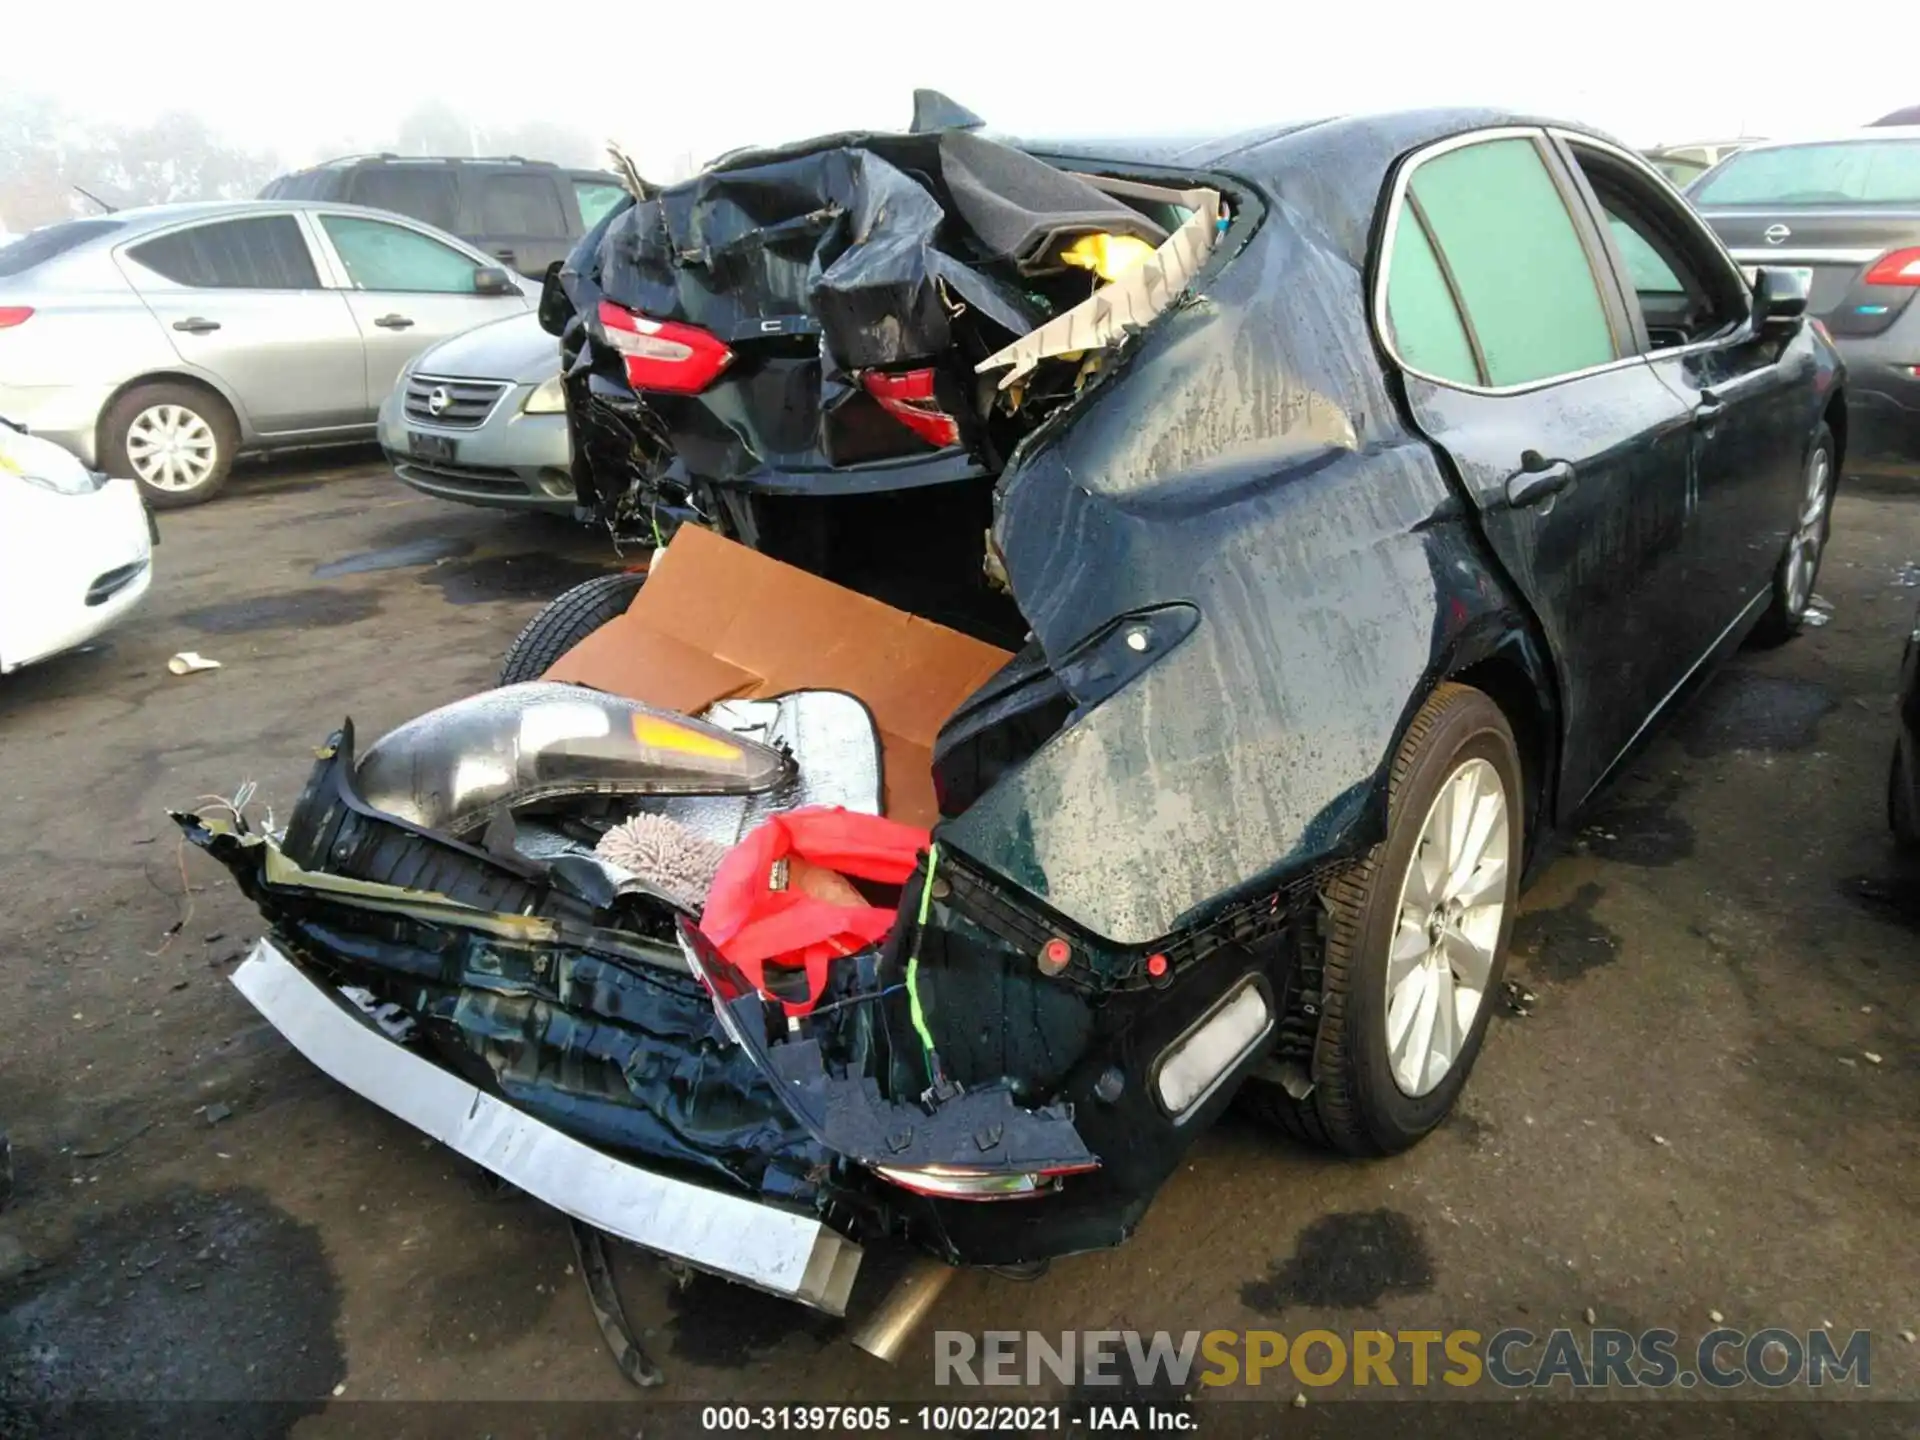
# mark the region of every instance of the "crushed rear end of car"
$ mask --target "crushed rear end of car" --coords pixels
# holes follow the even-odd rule
[[[841,137],[742,157],[632,206],[583,248],[562,278],[576,465],[616,532],[661,544],[630,611],[589,636],[533,683],[431,711],[356,757],[350,726],[331,739],[283,833],[251,825],[233,806],[177,816],[189,837],[229,867],[272,926],[241,987],[323,1069],[561,1209],[687,1263],[836,1311],[861,1247],[904,1242],[952,1265],[1023,1266],[1124,1241],[1180,1158],[1251,1073],[1304,1085],[1317,1026],[1318,874],[1351,837],[1375,758],[1292,801],[1318,828],[1270,803],[1230,844],[1233,767],[1257,763],[1274,717],[1220,715],[1221,632],[1200,645],[1201,611],[1130,562],[1148,524],[1177,570],[1226,536],[1204,513],[1240,492],[1203,487],[1189,517],[1121,512],[1052,475],[1000,519],[1007,556],[989,533],[999,480],[1103,393],[1109,433],[1119,377],[1138,366],[1139,338],[1185,307],[1196,314],[1156,362],[1171,387],[1219,388],[1246,322],[1195,296],[1260,222],[1249,191],[1207,173],[1052,164],[963,130]],[[897,874],[856,872],[858,897],[889,923],[812,974],[735,963],[698,889],[667,882],[677,861],[619,859],[619,837],[662,818],[733,855],[771,821],[823,814],[869,817],[917,836]],[[787,1241],[782,1265],[733,1253],[712,1235],[753,1213]],[[955,510],[894,512],[876,534],[825,507],[940,494]],[[1071,607],[1044,537],[1087,523]],[[433,1070],[439,1108],[416,1116],[390,1051]],[[736,1206],[704,1229],[682,1185]],[[822,506],[812,527],[788,526],[787,503]],[[780,860],[762,889],[801,888]],[[1198,824],[1224,842],[1182,855]]]

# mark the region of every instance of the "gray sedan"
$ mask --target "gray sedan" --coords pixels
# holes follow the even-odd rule
[[[156,508],[200,503],[222,488],[236,454],[249,450],[371,439],[379,405],[409,361],[427,345],[490,320],[530,310],[531,289],[465,242],[403,217],[359,207],[278,200],[147,207],[47,226],[0,248],[0,412],[65,447],[93,468],[137,479]]]
[[[489,323],[425,350],[408,368],[380,411],[379,439],[400,480],[425,494],[472,504],[571,513],[574,505],[569,438],[557,340],[541,328],[535,315],[525,314]]]

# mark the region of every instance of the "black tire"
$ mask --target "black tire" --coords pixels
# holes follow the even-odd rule
[[[1298,1140],[1353,1155],[1378,1156],[1408,1149],[1442,1122],[1451,1109],[1478,1055],[1500,985],[1516,905],[1524,842],[1524,793],[1513,735],[1504,714],[1484,692],[1445,682],[1428,698],[1407,731],[1392,765],[1387,838],[1322,888],[1325,916],[1321,1014],[1311,1069],[1312,1089],[1298,1101],[1277,1083],[1250,1080],[1240,1093],[1244,1108]],[[1442,785],[1463,762],[1477,758],[1490,762],[1506,794],[1509,854],[1504,912],[1480,1006],[1450,1071],[1426,1095],[1408,1096],[1392,1078],[1386,1034],[1386,984],[1388,951],[1397,926],[1402,886],[1431,806]]]
[[[1789,580],[1795,551],[1792,536],[1777,563],[1772,582],[1769,606],[1752,632],[1752,640],[1758,646],[1771,647],[1783,644],[1801,630],[1830,532],[1832,508],[1838,485],[1838,455],[1834,438],[1826,423],[1819,424],[1809,444],[1803,477],[1810,478],[1819,459],[1824,455],[1828,480],[1817,528],[1817,542],[1813,556],[1813,569],[1797,597]]]
[[[510,644],[502,664],[498,684],[504,686],[538,679],[564,654],[592,632],[624,613],[646,578],[645,572],[621,572],[595,577],[564,592],[535,615]]]
[[[136,479],[151,509],[176,509],[201,504],[213,499],[226,485],[239,442],[238,425],[225,401],[208,389],[178,382],[157,381],[138,384],[125,391],[109,407],[101,423],[101,464],[109,475]],[[211,433],[215,449],[213,464],[206,478],[189,489],[167,488],[150,482],[136,470],[129,456],[129,436],[137,417],[158,406],[176,406],[200,420]]]
[[[1887,807],[1888,823],[1896,842],[1903,850],[1920,851],[1920,817],[1914,814],[1912,777],[1908,773],[1901,745],[1896,743],[1891,760],[1888,784]]]

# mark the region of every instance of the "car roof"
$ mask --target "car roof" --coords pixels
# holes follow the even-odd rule
[[[105,222],[98,234],[91,235],[48,261],[64,265],[129,244],[183,222],[241,218],[251,215],[304,213],[362,217],[423,231],[474,260],[476,266],[491,266],[499,263],[460,237],[419,220],[390,211],[340,202],[295,200],[249,200],[184,202],[129,208],[102,214],[75,217],[64,223]]]
[[[400,222],[441,235],[446,234],[421,221],[389,211],[342,202],[283,199],[245,199],[226,201],[181,202],[128,208],[102,214],[73,217],[78,220],[113,221],[119,228],[105,232],[97,239],[116,245],[125,243],[129,238],[187,220],[238,217],[261,213],[317,212],[354,215]]]
[[[1880,126],[1772,139],[1752,142],[1744,147],[1742,152],[1820,144],[1909,140],[1920,140],[1920,125],[1906,126]]]

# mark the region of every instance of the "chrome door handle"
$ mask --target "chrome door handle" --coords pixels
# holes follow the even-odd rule
[[[1572,463],[1560,461],[1537,468],[1522,469],[1509,477],[1506,483],[1506,499],[1511,508],[1524,508],[1538,504],[1556,495],[1568,487],[1576,477]]]
[[[178,331],[196,334],[205,334],[221,329],[220,323],[203,317],[193,316],[173,323],[172,328]]]
[[[408,317],[395,313],[376,318],[373,323],[378,327],[396,330],[409,328],[415,323]]]

